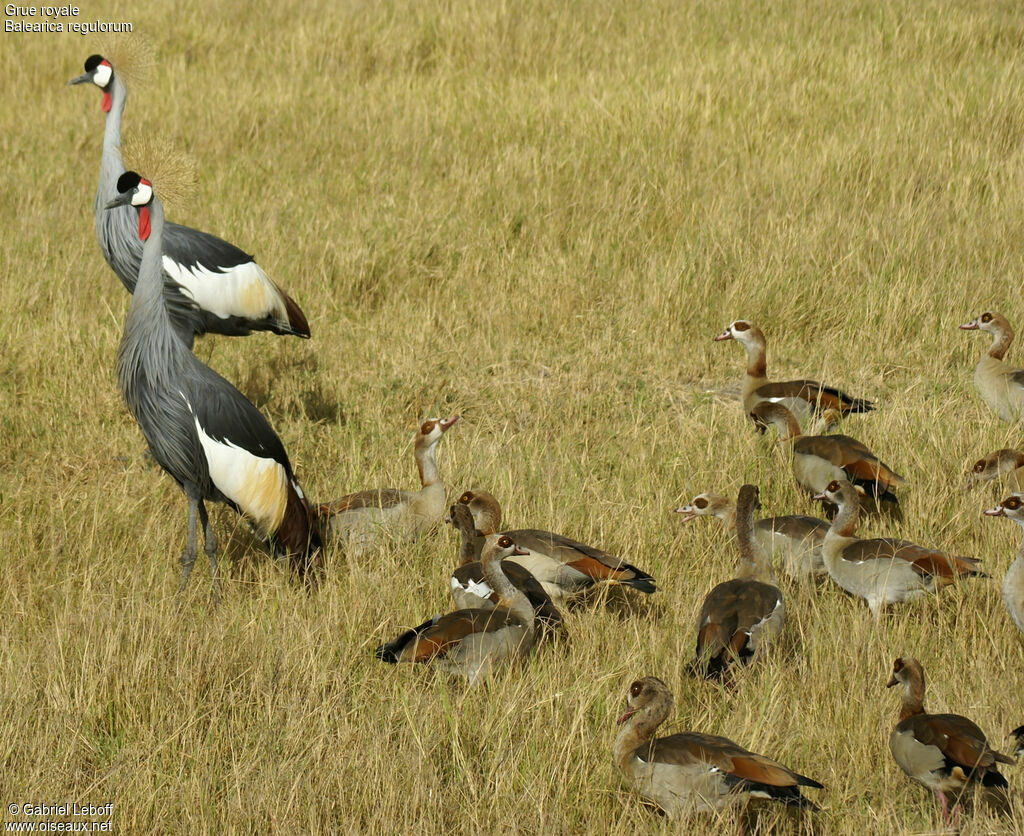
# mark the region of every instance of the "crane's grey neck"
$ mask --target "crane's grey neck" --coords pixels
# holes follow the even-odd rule
[[[155,332],[173,331],[163,298],[163,269],[162,265],[164,220],[163,206],[155,195],[148,205],[150,220],[150,233],[143,245],[142,256],[137,283],[133,294],[125,324],[125,337],[129,337],[129,332],[134,333],[140,324],[145,324]]]
[[[94,212],[104,211],[104,205],[117,196],[116,181],[125,170],[121,153],[121,123],[126,100],[126,88],[115,72],[108,86],[108,91],[111,95],[111,107],[106,117],[103,139],[101,163],[98,187],[94,203]],[[125,211],[120,208],[109,211]]]

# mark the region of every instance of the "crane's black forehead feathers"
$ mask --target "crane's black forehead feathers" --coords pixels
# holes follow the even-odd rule
[[[118,194],[122,194],[135,188],[139,185],[141,178],[139,174],[133,171],[127,171],[118,178],[116,186]]]
[[[86,72],[91,72],[95,70],[104,59],[100,54],[93,54],[88,57],[85,62],[84,68]]]

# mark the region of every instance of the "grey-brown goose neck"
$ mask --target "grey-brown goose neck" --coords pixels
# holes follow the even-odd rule
[[[472,517],[467,507],[463,505],[456,504],[450,507],[450,515],[451,523],[460,536],[459,563],[460,567],[480,559],[484,542],[484,538],[475,528]]]
[[[653,692],[648,700],[624,721],[616,737],[614,748],[614,756],[617,764],[624,772],[628,772],[626,767],[635,750],[641,745],[650,741],[658,727],[667,719],[673,704],[672,694],[660,681],[650,677],[640,681],[650,688],[652,680],[662,685]]]
[[[762,331],[756,326],[751,326],[741,341],[747,355],[747,363],[746,374],[751,378],[759,380],[766,380],[767,376],[766,369],[766,341]]]
[[[436,459],[438,442],[432,443],[417,444],[416,448],[414,453],[422,487],[428,487],[440,482],[440,475]]]
[[[758,506],[757,489],[751,485],[744,485],[740,490],[735,511],[735,526],[740,557],[737,577],[744,580],[755,580],[774,584],[775,580],[772,574],[767,554],[764,550],[755,550],[753,540],[754,516]]]
[[[835,501],[838,510],[831,524],[830,532],[843,537],[853,537],[857,528],[859,513],[859,501],[855,489],[848,483],[842,485]]]
[[[901,668],[897,673],[895,669],[890,684],[902,684],[901,697],[901,703],[898,717],[898,721],[902,721],[910,717],[925,713],[924,708],[925,682],[923,668],[916,659],[899,659],[895,664]]]
[[[989,357],[998,360],[1002,360],[1013,340],[1014,334],[1012,329],[1008,322],[1001,316],[999,320],[993,320],[994,327],[990,330],[993,337],[993,341],[987,353]]]
[[[497,544],[501,538],[497,535],[490,535],[484,544],[481,559],[482,574],[492,589],[499,597],[499,605],[504,607],[520,620],[527,630],[528,634],[532,636],[534,629],[535,612],[525,595],[510,582],[500,565],[503,549]]]

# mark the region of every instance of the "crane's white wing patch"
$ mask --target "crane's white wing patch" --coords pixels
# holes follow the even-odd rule
[[[211,478],[216,487],[268,533],[273,533],[280,527],[287,504],[287,475],[283,466],[274,459],[259,457],[228,441],[220,442],[207,435],[196,418],[195,423],[198,436],[206,457]]]
[[[252,319],[261,319],[271,315],[287,322],[287,311],[277,288],[256,263],[251,261],[218,272],[197,264],[190,269],[164,254],[163,266],[168,275],[203,309],[223,318],[237,316]]]

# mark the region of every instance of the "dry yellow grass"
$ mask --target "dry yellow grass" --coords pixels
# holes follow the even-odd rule
[[[197,159],[198,195],[174,217],[248,247],[309,314],[314,340],[204,338],[195,350],[270,415],[310,496],[320,501],[363,486],[413,486],[412,427],[423,414],[463,414],[439,452],[449,494],[481,484],[504,500],[509,524],[548,527],[616,550],[657,577],[662,591],[617,616],[597,605],[567,614],[570,647],[545,651],[478,688],[374,660],[374,645],[446,606],[444,580],[456,553],[449,530],[353,564],[334,554],[322,589],[307,596],[268,558],[230,511],[215,512],[227,577],[223,605],[210,611],[206,573],[194,573],[187,607],[174,606],[186,505],[176,487],[142,457],[143,441],[116,392],[114,357],[128,298],[97,250],[91,213],[102,127],[98,90],[63,86],[93,49],[79,35],[3,35],[0,152],[6,162],[0,210],[0,612],[2,802],[114,802],[114,827],[124,832],[484,831],[623,832],[671,830],[623,787],[609,760],[614,718],[635,675],[662,676],[677,693],[675,728],[723,733],[826,783],[820,815],[799,817],[768,809],[755,821],[766,832],[923,833],[939,826],[933,799],[899,771],[886,750],[898,698],[883,687],[894,655],[917,654],[929,675],[928,707],[971,715],[998,745],[1023,720],[1021,638],[1002,608],[998,584],[1020,538],[1014,525],[979,517],[992,491],[958,492],[965,460],[1022,439],[976,401],[969,377],[984,340],[954,327],[990,306],[1024,329],[1020,284],[1024,263],[1024,12],[1016,3],[913,0],[898,3],[716,2],[254,2],[111,5],[83,7],[82,19],[131,19],[159,50],[150,84],[129,92],[125,129],[162,134]],[[825,584],[817,591],[789,587],[785,644],[729,693],[686,677],[695,614],[706,591],[732,571],[735,550],[718,526],[680,526],[669,509],[704,488],[732,494],[744,480],[759,483],[766,513],[807,511],[778,447],[754,434],[731,399],[707,393],[739,382],[742,352],[710,339],[739,315],[765,328],[773,377],[817,376],[877,401],[878,411],[845,425],[906,477],[904,523],[864,526],[981,558],[992,576],[897,609],[876,626],[864,606]],[[981,808],[967,819],[972,832],[1021,832],[1021,774],[1009,767],[1014,817]]]

